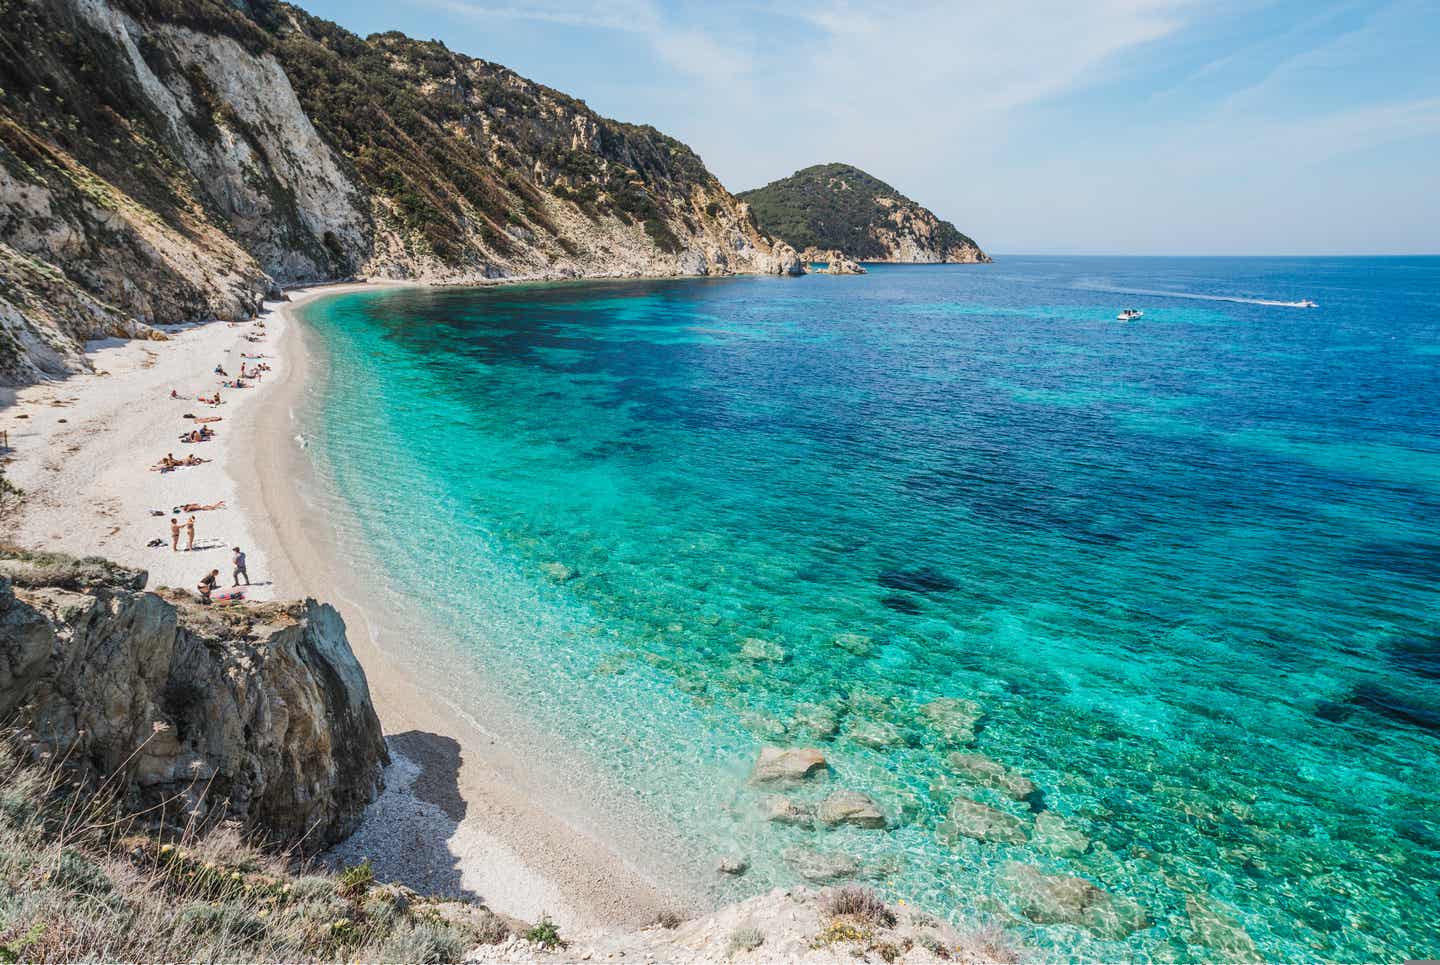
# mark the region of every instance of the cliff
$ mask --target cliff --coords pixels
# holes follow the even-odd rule
[[[84,788],[109,787],[126,813],[140,814],[161,830],[235,822],[263,838],[314,852],[347,836],[378,792],[388,758],[363,671],[351,652],[340,617],[331,607],[313,602],[214,608],[144,590],[146,574],[104,562],[4,549],[0,554],[0,719],[15,729],[14,741],[31,759],[57,766],[69,782]]]
[[[889,185],[851,165],[832,163],[803,169],[788,177],[736,196],[751,205],[760,229],[798,249],[830,249],[858,261],[930,263],[987,263],[991,260],[971,238]]]
[[[572,97],[527,80],[506,68],[391,32],[363,39],[287,4],[256,0],[0,0],[9,57],[0,58],[0,381],[21,382],[82,369],[81,342],[92,337],[152,335],[155,323],[248,316],[276,286],[362,274],[455,283],[501,278],[798,272],[794,251],[763,236],[745,205],[729,194],[688,147],[654,129],[605,119]]]

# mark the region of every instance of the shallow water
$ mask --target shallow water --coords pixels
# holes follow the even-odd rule
[[[530,715],[681,828],[704,861],[744,853],[754,868],[728,887],[737,896],[800,880],[780,855],[795,846],[853,855],[875,888],[933,911],[1000,920],[1052,957],[1188,960],[1246,956],[1351,960],[1433,956],[1440,909],[1440,432],[1440,259],[1013,259],[991,266],[880,267],[863,277],[752,278],[375,292],[333,297],[303,310],[329,363],[307,423],[311,455],[343,512],[334,514],[340,536],[365,542],[378,591],[421,611],[449,634],[454,650],[416,649],[416,661],[441,670],[458,658],[500,681]],[[796,792],[811,801],[840,786],[869,793],[892,818],[893,829],[818,831],[764,823],[745,777],[765,742],[822,746],[834,769],[828,785]],[[1142,906],[1149,925],[1121,938],[1113,928],[1030,922],[1012,861],[1085,878]],[[974,798],[1021,819],[1025,844],[986,843],[952,833],[945,814],[956,797]],[[949,753],[982,753],[1029,776],[1043,793],[1019,802],[962,781]],[[984,709],[972,747],[952,746],[917,710],[935,697],[971,698]],[[1188,297],[1196,294],[1259,301],[1317,300],[1316,310]],[[1053,815],[1084,837],[1058,846]],[[1131,304],[1146,311],[1139,323],[1113,320]],[[1184,293],[1119,296],[1099,289]]]

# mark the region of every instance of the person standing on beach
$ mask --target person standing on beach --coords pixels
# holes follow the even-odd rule
[[[246,566],[246,555],[237,545],[233,549],[233,572],[232,576],[233,580],[232,586],[238,586],[241,575],[245,577],[245,583],[248,587],[250,583]]]
[[[172,551],[178,551],[178,542],[180,535],[181,528],[177,518],[172,517],[170,521],[172,540]]]
[[[196,519],[192,514],[188,519],[185,527],[187,538],[187,551],[191,551],[194,549],[195,527]]]

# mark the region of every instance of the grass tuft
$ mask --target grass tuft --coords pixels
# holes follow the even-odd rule
[[[848,916],[864,924],[879,928],[893,927],[897,921],[895,913],[872,890],[851,886],[838,889],[827,898],[823,906],[825,912],[832,916]]]
[[[764,944],[765,936],[760,929],[753,927],[736,928],[731,934],[728,943],[729,952],[732,956],[737,953],[750,952]]]

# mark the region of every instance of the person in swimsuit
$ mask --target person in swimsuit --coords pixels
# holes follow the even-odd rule
[[[237,545],[233,548],[233,586],[238,586],[240,578],[243,575],[245,579],[245,583],[248,587],[250,583],[246,566],[246,555]]]
[[[211,602],[211,594],[218,584],[219,570],[214,569],[202,579],[197,586],[202,602],[207,604]]]
[[[177,519],[172,517],[170,521],[172,540],[172,551],[178,551],[178,542],[180,535],[181,528]]]

